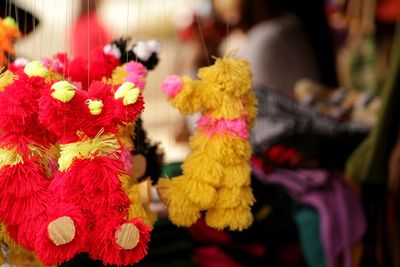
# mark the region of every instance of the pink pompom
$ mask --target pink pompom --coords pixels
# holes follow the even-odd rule
[[[164,81],[162,85],[162,90],[166,93],[168,97],[174,97],[180,92],[183,87],[183,82],[181,78],[179,76],[175,75],[170,75],[172,76],[168,76]]]
[[[144,78],[145,77],[147,76],[147,70],[142,64],[138,62],[135,62],[131,61],[133,62],[128,62],[125,66],[125,70],[129,73],[134,73],[139,76]]]

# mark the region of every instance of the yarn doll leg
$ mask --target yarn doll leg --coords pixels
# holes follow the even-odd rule
[[[114,192],[112,197],[114,204],[108,208],[97,209],[100,211],[94,213],[96,221],[89,242],[90,243],[89,250],[90,256],[94,259],[102,260],[106,264],[125,265],[137,263],[147,254],[147,245],[150,239],[150,234],[151,228],[142,221],[142,219],[137,217],[129,220],[125,220],[128,212],[129,200],[123,191]]]
[[[126,181],[130,178],[126,176],[122,178],[123,187],[130,201],[129,210],[129,214],[128,218],[142,217],[141,218],[147,225],[152,226],[157,218],[156,213],[152,212],[149,207],[150,197],[149,195],[152,194],[149,192],[151,184],[144,183],[134,184],[129,185],[129,181]]]
[[[143,223],[141,219],[135,218],[131,220],[127,220],[130,201],[123,189],[120,176],[125,175],[121,161],[115,158],[101,157],[94,157],[96,158],[76,161],[73,167],[80,171],[82,182],[80,193],[85,196],[82,201],[82,208],[84,207],[91,216],[91,230],[88,239],[87,251],[89,252],[91,258],[101,260],[106,264],[126,265],[135,263],[142,259],[147,253],[147,244],[150,238],[150,227]],[[73,185],[67,185],[67,187],[73,187]]]
[[[163,193],[162,199],[166,201],[168,206],[169,216],[173,223],[180,226],[189,226],[195,223],[200,217],[200,211],[209,209],[214,204],[216,193],[216,187],[220,182],[224,171],[221,164],[210,155],[207,150],[196,147],[192,147],[197,149],[193,153],[189,155],[182,167],[184,175],[175,178],[171,180],[161,179],[158,184],[159,191]],[[205,139],[204,142],[209,141]]]
[[[168,208],[169,218],[174,224],[179,226],[188,227],[194,224],[200,217],[201,208],[188,198],[183,192],[182,187],[185,183],[185,176],[178,176],[171,180],[163,178],[159,180],[158,185],[158,189],[161,199],[167,204]]]
[[[47,208],[47,217],[46,221],[39,230],[36,243],[36,251],[40,259],[44,264],[49,265],[59,264],[69,260],[79,253],[85,251],[87,243],[88,227],[89,223],[82,210],[79,205],[84,194],[79,188],[82,188],[81,180],[83,179],[79,174],[79,170],[72,168],[65,172],[57,173],[51,183],[50,188],[52,195],[51,199]],[[75,184],[75,187],[70,187],[70,184]]]
[[[206,212],[206,221],[209,226],[218,229],[223,229],[228,227],[232,230],[243,230],[250,226],[253,220],[250,206],[254,203],[254,199],[250,185],[250,168],[247,162],[238,165],[232,166],[226,169],[225,175],[222,181],[221,187],[217,191],[215,205]]]
[[[44,219],[46,206],[49,201],[49,195],[48,191],[49,181],[44,172],[42,167],[32,158],[24,158],[21,162],[3,166],[0,170],[0,197],[1,201],[0,210],[0,218],[7,226],[8,231],[11,237],[20,244],[29,250],[33,250],[38,228],[43,222]]]

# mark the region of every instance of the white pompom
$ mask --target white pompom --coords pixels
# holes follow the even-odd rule
[[[17,58],[16,58],[13,63],[16,66],[25,66],[29,61],[28,59],[21,57]]]
[[[151,40],[147,42],[147,46],[151,49],[150,50],[158,54],[160,54],[162,50],[162,46],[161,43],[155,40]]]
[[[105,54],[109,55],[113,55],[115,58],[120,59],[121,57],[121,52],[119,48],[114,44],[108,44],[104,46],[103,51]]]
[[[138,58],[144,61],[147,61],[150,57],[153,52],[145,42],[138,42],[133,48],[133,52],[135,53]]]

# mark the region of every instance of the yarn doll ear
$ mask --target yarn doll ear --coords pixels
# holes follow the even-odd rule
[[[135,44],[129,52],[128,50],[128,55],[133,59],[131,60],[137,61],[144,65],[148,70],[150,70],[154,69],[157,65],[159,61],[159,53],[161,53],[162,48],[160,43],[154,40],[149,40],[151,41],[141,41]]]
[[[130,38],[128,37],[126,38],[120,38],[116,40],[113,40],[108,46],[113,49],[117,49],[120,51],[121,55],[119,58],[121,64],[124,64],[132,60],[133,60],[132,54],[128,53],[128,44],[130,40]]]
[[[121,39],[114,40],[110,43],[106,45],[103,47],[103,51],[105,54],[112,55],[117,59],[119,60],[121,64],[123,64],[129,61],[127,50],[127,43],[129,42],[129,38],[119,38]]]

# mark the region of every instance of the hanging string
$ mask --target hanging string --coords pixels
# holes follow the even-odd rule
[[[34,0],[33,6],[32,19],[33,30],[33,34],[32,34],[33,36],[32,41],[33,39],[32,51],[32,55],[33,57],[35,56],[36,46],[35,48],[36,44],[36,39],[35,41],[36,35],[36,26],[35,22],[36,10],[36,0]]]
[[[210,59],[209,56],[208,48],[207,47],[203,33],[203,31],[201,27],[201,23],[200,19],[198,15],[195,15],[195,21],[197,28],[198,33],[199,33],[200,40],[202,44],[205,55],[207,60],[207,64],[210,65],[211,65]]]
[[[24,11],[24,21],[23,25],[24,23],[23,30],[23,34],[26,35],[27,33],[27,12],[25,8],[23,9]]]
[[[88,62],[90,62],[90,52],[89,54],[90,46],[90,29],[89,20],[87,20],[87,51],[88,55],[87,53]],[[88,70],[87,77],[87,81],[89,81],[90,77],[90,64],[88,64]],[[87,10],[91,9],[90,8],[90,0],[86,0],[87,2]]]
[[[40,57],[42,56],[43,50],[42,51],[43,43],[43,38],[44,34],[43,29],[44,31],[43,23],[41,29],[42,29],[41,33],[40,44]],[[41,17],[43,22],[44,18],[45,11],[44,13],[45,8],[44,1],[45,0],[42,0],[42,12]]]
[[[137,135],[135,138],[136,144],[136,150],[140,151],[141,147],[141,141],[139,141],[143,138],[141,128],[143,125],[143,120],[142,123],[140,125],[136,124],[135,127],[137,127],[137,131],[136,129],[135,132]],[[137,29],[136,35],[137,33],[137,40],[141,41],[140,40],[140,36],[141,36],[140,30],[141,16],[141,6],[142,8],[141,2],[142,4],[141,0],[138,0],[138,14],[137,27],[136,31]],[[129,0],[128,0],[128,4],[129,2]]]
[[[168,128],[167,126],[168,132],[168,151],[171,151],[171,144],[172,128],[170,121],[171,121],[170,116],[170,110],[169,106],[165,106],[167,107],[167,114]],[[167,72],[169,74],[173,73],[172,72],[170,57],[169,49],[165,49],[166,58]],[[164,21],[163,22],[164,28],[164,32],[166,32],[167,19],[166,16],[166,4],[165,6],[166,1],[164,0],[163,3],[163,17]]]

